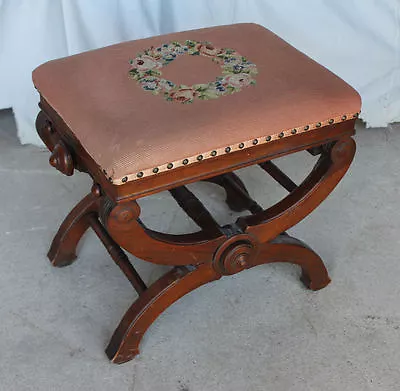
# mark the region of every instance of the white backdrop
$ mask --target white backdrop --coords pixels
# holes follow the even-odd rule
[[[21,142],[40,144],[34,128],[38,97],[31,83],[31,71],[40,64],[48,60],[123,41],[177,31],[238,22],[255,22],[265,26],[340,76],[359,91],[363,99],[363,109],[361,117],[371,126],[384,126],[391,122],[400,121],[400,0],[394,0],[192,0],[0,0],[0,109],[10,107],[14,110]]]

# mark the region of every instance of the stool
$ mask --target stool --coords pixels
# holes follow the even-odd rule
[[[291,262],[302,268],[302,281],[313,291],[325,287],[330,281],[326,268],[318,255],[302,242],[284,232],[303,219],[327,197],[347,171],[355,153],[354,126],[361,107],[360,97],[349,85],[266,29],[256,24],[238,24],[184,32],[127,42],[49,62],[38,67],[33,74],[34,84],[40,94],[40,111],[36,123],[37,131],[51,153],[50,164],[66,175],[72,175],[75,169],[90,174],[94,183],[90,193],[72,210],[61,225],[47,255],[54,266],[67,266],[76,258],[76,247],[84,232],[91,227],[139,295],[117,327],[106,350],[109,359],[116,363],[126,362],[139,353],[139,344],[145,332],[158,315],[181,297],[204,284],[258,265],[276,262]],[[198,232],[179,235],[157,232],[145,226],[141,220],[138,199],[167,189],[181,208],[201,228]],[[246,187],[233,171],[251,165],[258,165],[288,191],[288,196],[265,210],[250,197]],[[234,211],[248,210],[250,214],[222,227],[186,185],[198,181],[208,181],[225,188],[227,205]],[[297,185],[271,161],[276,158],[303,150],[319,157],[315,167],[302,183]],[[123,249],[143,260],[174,267],[150,286],[146,285],[128,259]]]

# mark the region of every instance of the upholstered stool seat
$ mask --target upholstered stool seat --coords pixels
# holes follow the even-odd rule
[[[256,24],[238,24],[177,33],[123,43],[44,63],[33,72],[33,81],[41,97],[41,110],[37,122],[38,132],[52,153],[50,163],[68,176],[76,169],[87,172],[94,180],[93,190],[67,217],[53,242],[49,256],[55,266],[66,265],[74,259],[76,245],[85,230],[91,225],[141,296],[127,312],[106,352],[116,362],[124,362],[136,355],[141,336],[154,318],[173,301],[201,284],[261,263],[280,261],[297,263],[302,266],[304,280],[311,289],[320,289],[330,281],[320,258],[307,247],[284,232],[312,211],[330,192],[345,173],[354,155],[354,123],[362,105],[358,93],[341,79],[266,29]],[[199,233],[177,236],[148,230],[139,219],[140,210],[135,199],[168,189],[182,208],[203,229]],[[257,163],[289,191],[289,196],[274,206],[264,211],[250,196],[242,183],[232,170]],[[207,180],[223,186],[227,192],[227,204],[234,210],[249,210],[251,214],[228,226],[220,227],[200,202],[184,185],[199,180]],[[316,168],[299,187],[271,163],[272,158],[305,149],[320,158]],[[148,261],[181,266],[149,288],[142,281],[119,246]]]
[[[50,62],[36,69],[33,75],[34,82],[41,95],[65,122],[73,134],[92,158],[116,185],[168,171],[168,164],[173,170],[186,164],[197,164],[200,159],[211,159],[230,152],[246,149],[285,137],[292,137],[305,132],[324,132],[325,126],[357,115],[360,109],[360,98],[356,91],[329,71],[289,45],[271,32],[256,24],[241,24],[174,34],[120,44]],[[254,85],[245,86],[248,81],[234,80],[235,86],[244,84],[239,92],[223,96],[216,95],[201,101],[196,97],[192,98],[193,90],[185,91],[191,99],[189,104],[179,103],[188,96],[183,93],[168,104],[163,96],[145,92],[140,83],[128,77],[131,69],[139,66],[129,62],[148,49],[156,49],[172,42],[184,43],[189,38],[197,42],[211,42],[212,50],[198,51],[201,55],[180,55],[167,66],[156,68],[162,71],[162,78],[187,87],[215,80],[223,71],[219,63],[212,59],[220,59],[229,65],[243,55],[254,66],[238,70],[237,75],[248,75],[247,71],[254,71]],[[154,69],[154,62],[162,65],[162,58],[147,55],[149,63],[145,69]],[[228,48],[237,52],[225,57],[218,57],[217,50]]]

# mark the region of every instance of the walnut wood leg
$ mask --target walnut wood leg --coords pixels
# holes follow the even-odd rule
[[[268,209],[249,216],[239,218],[236,223],[207,234],[208,227],[212,219],[208,217],[205,225],[203,207],[183,190],[173,192],[179,203],[188,214],[194,218],[203,229],[200,233],[181,235],[171,235],[158,233],[147,229],[139,219],[140,209],[135,201],[126,202],[119,204],[105,203],[103,216],[107,230],[117,243],[138,257],[153,262],[179,265],[142,293],[135,303],[128,310],[114,334],[105,352],[114,363],[121,363],[131,360],[139,351],[139,344],[144,333],[161,312],[185,294],[208,282],[258,265],[277,262],[286,262],[299,265],[302,270],[302,280],[309,289],[318,290],[328,285],[330,281],[327,271],[320,257],[302,242],[287,235],[281,233],[295,224],[307,215],[325,199],[340,180],[348,168],[354,155],[355,149],[354,141],[349,138],[338,140],[335,144],[326,146],[317,164],[309,176],[298,186],[291,185],[290,194],[281,201]],[[212,179],[216,183],[222,183],[233,192],[242,203],[250,207],[249,198],[231,175],[226,174]],[[277,178],[282,181],[282,174]],[[202,212],[202,219],[197,215]]]
[[[88,217],[89,223],[91,227],[94,231],[108,252],[111,257],[125,275],[139,295],[145,291],[147,287],[136,270],[131,263],[125,253],[115,241],[111,237],[99,220],[97,215],[93,213]]]
[[[287,196],[276,204],[256,215],[241,217],[236,222],[240,229],[256,237],[260,243],[269,242],[278,235],[296,224],[315,209],[333,190],[342,178],[348,169],[353,159],[356,147],[353,139],[349,137],[338,140],[332,145],[325,146],[325,149],[314,168],[305,180],[294,190]]]
[[[76,248],[79,241],[85,232],[90,227],[88,216],[93,212],[97,212],[98,208],[98,194],[94,191],[81,200],[68,215],[63,222],[53,240],[47,255],[53,266],[61,267],[71,264],[76,258]]]
[[[221,277],[213,268],[211,264],[203,264],[197,267],[180,266],[175,268],[168,272],[147,289],[132,305],[128,310],[114,333],[106,350],[107,355],[112,362],[120,364],[130,360],[139,353],[139,345],[143,335],[157,317],[166,309],[181,297],[195,289],[209,282]]]
[[[196,266],[182,266],[176,267],[167,273],[141,294],[128,310],[115,331],[106,350],[106,354],[112,362],[120,364],[130,360],[139,354],[139,344],[145,332],[159,315],[177,300],[193,290],[211,281],[218,279],[223,275],[235,274],[245,269],[264,264],[278,262],[287,262],[299,265],[302,269],[302,280],[309,289],[316,290],[324,288],[330,281],[327,271],[320,257],[302,242],[285,234],[280,235],[271,242],[262,244],[257,250],[258,245],[247,234],[233,236],[222,245],[216,253],[212,264],[207,263]]]
[[[322,260],[314,251],[301,241],[286,234],[282,234],[272,241],[262,245],[257,257],[252,266],[263,264],[279,262],[286,262],[296,264],[300,266],[302,270],[301,280],[308,288],[315,291],[323,288],[328,285],[331,281],[325,266]]]

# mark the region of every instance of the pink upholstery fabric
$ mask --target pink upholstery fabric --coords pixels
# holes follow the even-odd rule
[[[360,111],[361,103],[358,93],[341,79],[294,48],[266,29],[256,24],[239,24],[184,32],[123,43],[46,63],[37,68],[33,74],[34,83],[39,92],[63,119],[92,158],[103,168],[116,184],[155,174],[152,170],[166,171],[169,163],[178,168],[186,158],[191,165],[199,154],[206,159],[213,158],[211,152],[224,153],[227,146],[236,151],[240,143],[244,143],[246,148],[253,147],[252,140],[257,139],[261,143],[266,143],[269,135],[272,140],[280,140],[279,135],[283,132],[285,137],[294,137],[302,131],[323,132],[330,119],[337,121],[350,118]],[[215,99],[204,100],[196,99],[192,103],[184,104],[166,100],[161,94],[156,95],[144,90],[137,81],[129,77],[128,73],[131,68],[129,61],[145,49],[176,41],[183,42],[187,40],[208,41],[220,48],[232,48],[257,66],[258,74],[254,77],[256,84],[243,88],[238,92]],[[213,81],[221,72],[220,66],[204,56],[183,55],[162,69],[162,77],[174,82],[188,85]],[[292,134],[291,129],[297,129],[296,134]]]

